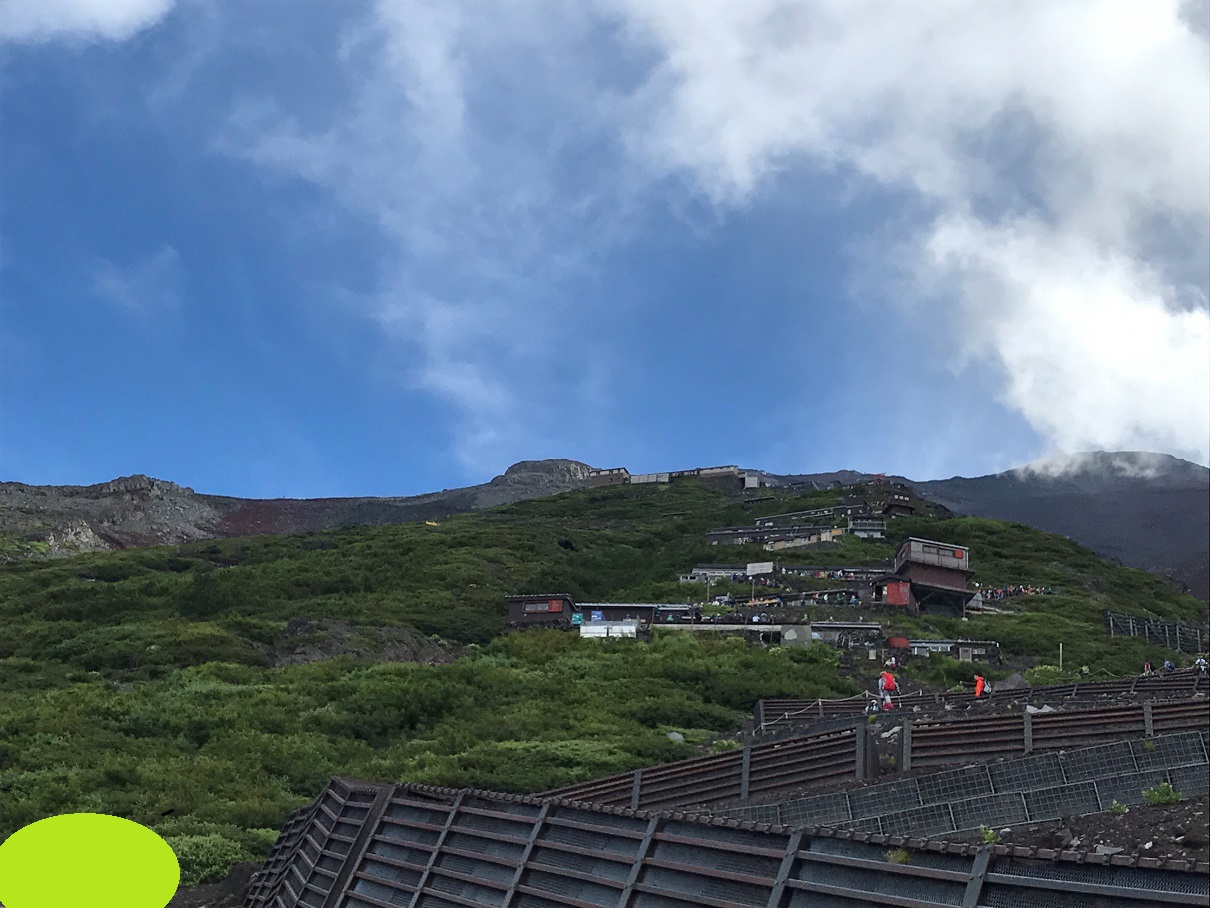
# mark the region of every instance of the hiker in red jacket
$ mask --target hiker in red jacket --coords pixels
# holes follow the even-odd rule
[[[878,689],[882,699],[882,709],[887,710],[892,708],[891,694],[896,690],[896,684],[894,676],[890,671],[883,671],[879,678],[878,685]]]

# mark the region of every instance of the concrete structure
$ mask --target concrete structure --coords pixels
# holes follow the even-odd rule
[[[934,653],[950,656],[960,661],[966,662],[979,661],[997,665],[1000,661],[1000,645],[994,641],[940,640],[908,640],[908,648],[913,656],[927,656]]]
[[[728,545],[761,544],[771,551],[783,548],[803,547],[832,540],[847,533],[847,528],[830,526],[815,526],[803,524],[785,527],[728,527],[709,531],[706,535],[707,542],[712,545]]]
[[[571,625],[571,614],[575,607],[572,597],[566,593],[542,593],[506,597],[509,613],[509,627],[562,627]]]
[[[766,550],[775,551],[790,549],[804,548],[823,543],[834,542],[847,533],[845,528],[811,528],[788,538],[775,539],[765,544]]]
[[[885,638],[885,632],[881,624],[862,622],[812,622],[809,626],[812,639],[824,643],[841,648],[863,648],[881,646]]]
[[[568,629],[598,622],[614,622],[637,621],[642,625],[685,622],[700,617],[700,609],[690,605],[663,603],[577,603],[567,593],[540,593],[505,597],[509,610],[509,628],[548,627]]]
[[[860,538],[885,538],[885,517],[870,515],[872,516],[852,516],[848,518],[848,532]]]
[[[915,512],[915,508],[911,502],[911,496],[905,492],[891,491],[888,495],[887,499],[882,508],[883,515],[887,517],[904,516],[912,516]]]
[[[669,483],[671,480],[671,474],[666,472],[664,473],[634,474],[629,477],[629,484],[662,483]]]
[[[627,484],[632,480],[628,470],[624,467],[613,468],[594,470],[590,471],[587,478],[590,486],[599,486]]]

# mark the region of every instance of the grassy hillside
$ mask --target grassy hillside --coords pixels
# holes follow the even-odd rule
[[[783,496],[752,509],[736,494],[689,482],[668,487],[624,487],[571,493],[427,525],[368,528],[295,537],[257,538],[0,566],[0,838],[40,817],[73,810],[94,810],[130,817],[168,835],[191,877],[223,870],[233,859],[262,857],[287,811],[312,797],[332,773],[530,791],[694,754],[694,745],[734,731],[757,698],[769,696],[839,696],[857,692],[829,649],[769,652],[734,641],[657,638],[656,642],[586,641],[555,632],[498,637],[505,623],[504,595],[524,591],[565,591],[580,599],[682,601],[696,591],[675,581],[693,562],[768,560],[760,547],[708,547],[702,536],[711,527],[749,523],[756,516],[832,504],[840,493]],[[981,582],[1052,585],[1063,594],[1023,601],[1025,613],[959,622],[897,622],[916,633],[993,637],[1013,656],[1050,658],[1062,638],[1072,664],[1125,672],[1163,652],[1104,635],[1102,608],[1196,620],[1202,605],[1159,578],[1110,565],[1062,538],[989,520],[923,518],[893,521],[894,539],[883,542],[849,539],[828,553],[794,552],[791,561],[842,564],[888,560],[901,536],[920,535],[970,545]],[[286,621],[295,618],[341,618],[357,626],[400,626],[470,647],[453,665],[380,664],[346,658],[273,669],[263,647],[280,640]]]

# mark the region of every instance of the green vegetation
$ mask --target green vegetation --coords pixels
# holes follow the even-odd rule
[[[995,829],[985,826],[981,826],[981,832],[980,839],[983,845],[995,845],[1001,843],[1001,836]]]
[[[1129,808],[1118,801],[1114,798],[1109,808],[1109,812],[1116,814],[1124,814],[1129,812]]]
[[[191,880],[215,877],[235,859],[262,860],[289,810],[313,798],[333,774],[532,792],[724,747],[759,697],[849,697],[861,686],[842,678],[839,654],[824,646],[766,651],[734,639],[701,639],[663,630],[652,641],[586,640],[554,631],[500,636],[507,619],[503,596],[519,592],[567,592],[579,600],[683,602],[706,591],[675,579],[697,562],[771,560],[760,546],[711,547],[703,539],[710,528],[751,523],[754,517],[836,503],[840,492],[782,495],[755,508],[745,507],[739,494],[688,483],[586,490],[426,525],[374,527],[289,537],[248,538],[0,566],[0,840],[27,822],[66,811],[101,811],[143,822],[170,838]],[[1070,663],[1117,674],[1168,654],[1135,638],[1108,638],[1102,627],[1102,609],[1196,620],[1201,605],[1150,575],[1111,566],[1066,540],[993,520],[914,518],[892,521],[890,541],[847,539],[827,549],[778,553],[782,561],[851,565],[890,560],[901,537],[919,535],[969,545],[982,582],[1053,585],[1062,595],[1019,599],[1020,613],[955,620],[884,616],[896,631],[922,636],[986,637],[1000,641],[1008,658],[1053,660],[1061,639]],[[274,668],[271,656],[291,618],[337,618],[360,630],[403,626],[466,648],[465,657],[443,666],[338,659]],[[939,657],[913,663],[919,678],[944,686],[970,682],[973,666]]]
[[[736,640],[705,640],[665,633],[652,642],[588,640],[549,630],[506,636],[448,666],[357,662],[347,658],[277,670],[221,662],[183,669],[162,680],[122,684],[91,676],[44,690],[0,694],[0,797],[4,802],[2,834],[48,815],[68,811],[95,811],[129,817],[188,847],[180,855],[190,875],[240,859],[262,859],[286,813],[313,797],[334,774],[530,792],[698,754],[695,743],[736,729],[759,696],[845,696],[857,690],[811,649],[773,654]],[[686,743],[668,740],[669,730],[680,731]]]
[[[903,848],[895,848],[887,851],[885,854],[887,861],[894,864],[903,865],[909,864],[911,860],[911,853]]]
[[[1143,797],[1151,804],[1159,806],[1174,804],[1180,801],[1181,797],[1180,791],[1175,790],[1169,783],[1165,782],[1152,788],[1144,789],[1142,792]]]

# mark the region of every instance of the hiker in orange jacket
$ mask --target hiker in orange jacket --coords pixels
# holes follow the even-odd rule
[[[891,694],[896,690],[896,684],[894,676],[890,671],[883,671],[880,675],[878,683],[878,689],[882,699],[882,708],[885,710],[892,708]]]
[[[980,675],[975,675],[975,697],[979,699],[982,695],[985,688],[985,681],[984,677]]]

